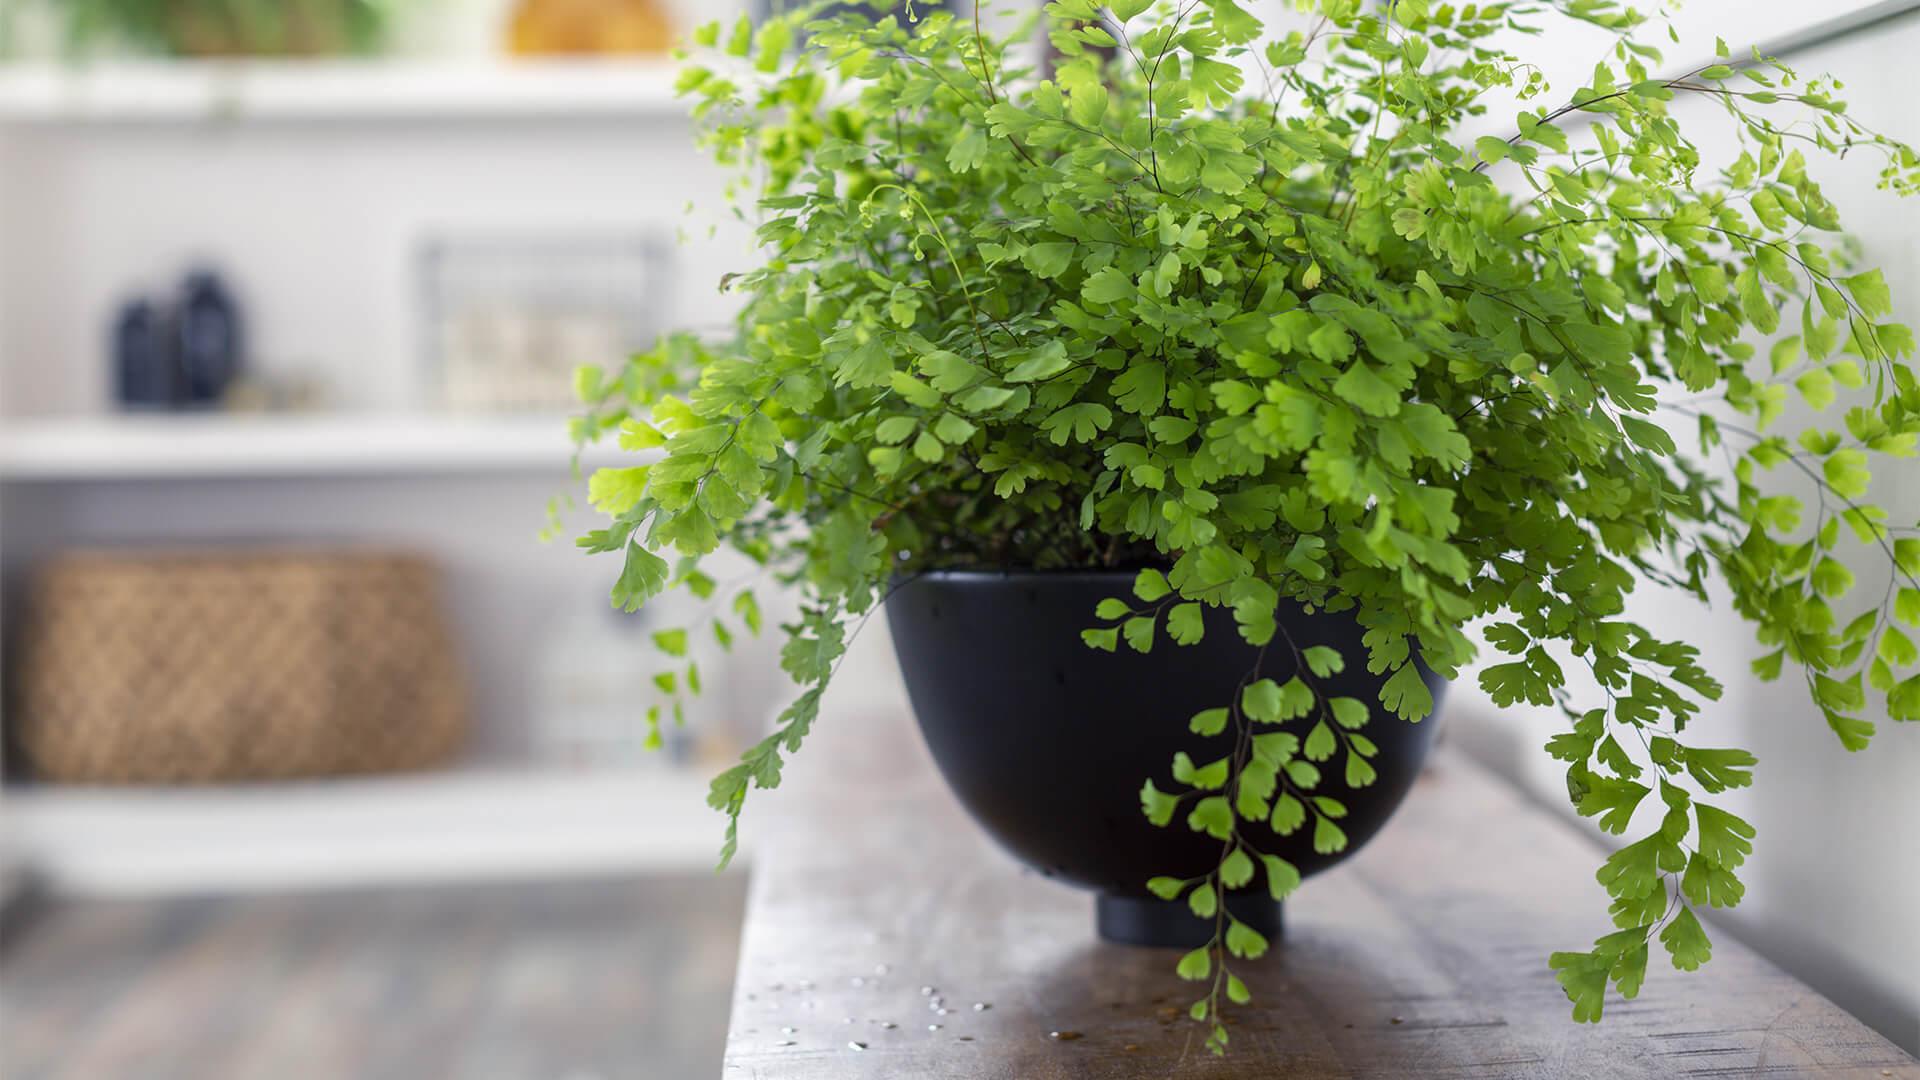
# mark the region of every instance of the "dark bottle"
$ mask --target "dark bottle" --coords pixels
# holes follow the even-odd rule
[[[163,314],[146,299],[135,299],[123,305],[114,324],[112,346],[117,400],[122,407],[131,410],[171,409],[179,395],[177,368],[172,355]]]
[[[183,401],[192,407],[217,404],[241,369],[243,337],[238,308],[216,274],[200,269],[188,275],[175,320],[175,338]]]

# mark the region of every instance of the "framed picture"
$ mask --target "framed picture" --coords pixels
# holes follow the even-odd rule
[[[617,365],[664,330],[669,311],[673,247],[650,230],[623,233],[442,235],[423,243],[419,261],[425,359],[431,396],[438,407],[455,412],[564,412],[575,406],[572,371],[581,364]]]

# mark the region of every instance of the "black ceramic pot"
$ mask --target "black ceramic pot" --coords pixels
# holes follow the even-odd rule
[[[1203,642],[1182,648],[1162,638],[1150,654],[1091,650],[1080,638],[1101,598],[1131,596],[1132,572],[939,572],[926,573],[897,586],[886,604],[893,642],[925,741],[946,780],[972,816],[1003,846],[1042,874],[1096,891],[1099,932],[1107,940],[1150,945],[1196,946],[1211,937],[1212,923],[1193,917],[1184,904],[1156,899],[1144,887],[1153,875],[1196,876],[1209,872],[1220,855],[1220,842],[1189,830],[1179,817],[1167,828],[1154,827],[1142,814],[1138,791],[1148,777],[1170,788],[1170,760],[1181,749],[1203,764],[1231,750],[1229,733],[1206,739],[1187,730],[1193,713],[1226,704],[1258,653],[1238,636],[1229,612],[1209,608]],[[1280,614],[1299,647],[1331,645],[1348,658],[1343,673],[1321,682],[1332,696],[1355,696],[1376,706],[1365,733],[1378,747],[1376,783],[1351,793],[1336,781],[1330,788],[1347,805],[1347,849],[1331,856],[1313,852],[1309,827],[1282,838],[1261,825],[1243,823],[1242,830],[1258,849],[1285,857],[1307,876],[1353,854],[1375,834],[1407,794],[1433,741],[1435,722],[1406,723],[1377,706],[1382,678],[1367,674],[1359,625],[1348,615],[1312,614],[1288,605]],[[1229,893],[1229,910],[1271,938],[1280,932],[1280,907],[1257,888]],[[1261,674],[1283,683],[1295,673],[1288,650],[1269,648]],[[1446,683],[1422,665],[1421,674],[1438,703]]]

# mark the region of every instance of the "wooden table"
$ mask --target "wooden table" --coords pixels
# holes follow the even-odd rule
[[[1605,899],[1591,875],[1602,855],[1590,841],[1457,753],[1442,751],[1392,825],[1349,863],[1309,881],[1287,906],[1286,939],[1250,971],[1255,1004],[1238,1010],[1228,1057],[1211,1059],[1184,1008],[1199,992],[1172,974],[1175,953],[1098,943],[1089,896],[1026,873],[970,822],[939,780],[906,714],[826,715],[781,790],[755,793],[743,824],[756,853],[724,1077],[1055,1079],[1068,1077],[1559,1078],[1920,1077],[1920,1063],[1825,999],[1716,929],[1713,962],[1693,975],[1673,971],[1659,951],[1637,1001],[1610,1000],[1601,1025],[1577,1025],[1545,961],[1550,950],[1581,946],[1605,928]]]

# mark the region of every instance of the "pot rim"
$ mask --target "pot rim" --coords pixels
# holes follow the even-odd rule
[[[1015,568],[943,568],[922,570],[895,575],[895,588],[901,587],[921,578],[967,581],[1023,581],[1122,580],[1130,582],[1144,569],[1157,569],[1164,573],[1169,567],[1142,567],[1131,568],[1069,568],[1047,569]]]

